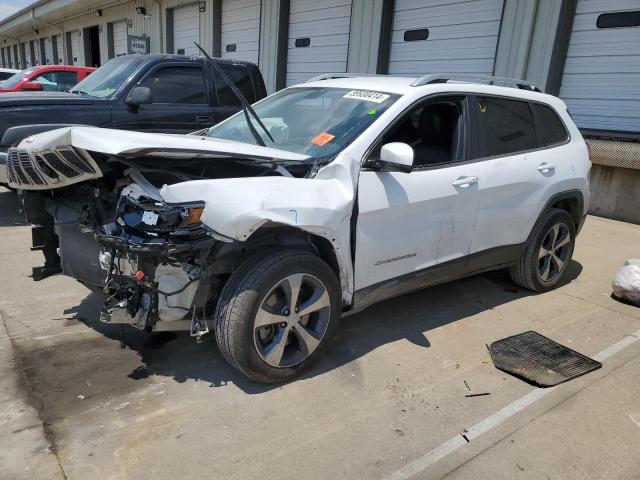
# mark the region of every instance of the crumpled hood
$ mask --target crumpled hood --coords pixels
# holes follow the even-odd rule
[[[272,160],[304,161],[310,157],[307,156],[267,147],[192,135],[176,134],[147,133],[92,127],[67,127],[42,133],[23,140],[20,146],[34,150],[42,150],[64,145],[68,145],[88,151],[94,151],[109,155],[125,156],[135,156],[155,152],[165,152],[180,156],[180,154],[191,157],[198,154],[208,154],[220,156],[230,156],[238,158],[248,158]]]

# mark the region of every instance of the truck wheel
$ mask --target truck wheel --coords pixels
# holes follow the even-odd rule
[[[534,227],[523,253],[511,270],[510,275],[514,283],[537,292],[547,291],[555,288],[564,275],[571,260],[575,242],[575,228],[572,218],[566,211],[553,208]]]
[[[216,312],[215,336],[221,353],[230,364],[250,378],[261,383],[274,383],[289,380],[311,367],[322,353],[337,327],[341,313],[342,299],[340,285],[333,270],[320,258],[312,254],[299,251],[281,251],[249,260],[231,276],[221,293]]]

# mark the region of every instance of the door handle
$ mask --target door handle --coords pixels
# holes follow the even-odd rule
[[[544,163],[537,167],[537,170],[542,173],[547,173],[553,170],[555,170],[555,166],[553,164],[549,163]]]
[[[464,176],[466,177],[461,177],[453,181],[452,184],[453,186],[458,187],[465,188],[470,186],[471,185],[478,183],[478,177],[474,176]]]
[[[211,121],[211,117],[207,115],[196,115],[196,122],[200,124],[209,124],[213,121]]]

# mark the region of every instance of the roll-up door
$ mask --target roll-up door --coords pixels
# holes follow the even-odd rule
[[[199,42],[199,9],[197,4],[189,6],[177,8],[173,9],[173,18],[174,22],[173,29],[173,45],[174,53],[186,55],[197,55],[199,51],[193,42]]]
[[[128,53],[127,40],[127,22],[125,19],[124,21],[113,22],[113,50],[115,57],[126,55]]]
[[[81,58],[82,58],[80,50],[81,37],[81,33],[78,29],[78,31],[72,31],[70,36],[71,38],[71,47],[72,65],[80,65],[82,61]]]
[[[222,5],[221,32],[222,58],[230,58],[258,63],[259,49],[260,19],[261,9],[260,4],[260,0],[223,0]]]
[[[640,13],[640,3],[636,0],[578,0],[560,91],[560,96],[566,103],[578,127],[583,129],[630,132],[640,132],[640,27],[637,23],[637,17]]]
[[[47,37],[43,39],[44,46],[45,62],[47,64],[54,64],[53,51],[52,46],[52,42],[50,37]]]
[[[474,0],[470,1],[448,0],[396,0],[394,4],[394,15],[392,25],[392,38],[389,56],[389,74],[421,74],[443,72],[468,73],[492,75],[494,66],[494,62],[503,9],[503,0]]]
[[[291,0],[290,7],[286,86],[303,82],[316,75],[323,73],[346,73],[351,15],[351,0]]]
[[[55,63],[60,64],[65,64],[64,53],[63,39],[62,35],[56,35],[54,36],[55,40],[55,44],[57,53],[57,58]]]

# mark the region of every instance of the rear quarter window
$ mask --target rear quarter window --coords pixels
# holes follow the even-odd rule
[[[233,82],[250,104],[256,102],[256,97],[250,72],[247,67],[240,65],[231,65],[219,64],[218,66],[227,77]],[[240,100],[239,100],[224,80],[214,70],[214,81],[220,106],[241,106]]]
[[[538,142],[538,147],[545,147],[566,141],[569,135],[563,123],[553,109],[545,105],[532,103],[531,107],[533,111],[535,119]]]

